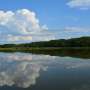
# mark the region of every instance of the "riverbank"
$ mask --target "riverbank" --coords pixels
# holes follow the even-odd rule
[[[56,48],[54,47],[50,47],[46,48],[45,47],[41,48],[0,48],[0,52],[6,52],[4,53],[9,52],[14,52],[12,53],[17,52],[27,53],[38,54],[42,54],[46,55],[57,56],[66,57],[67,56],[79,58],[86,58],[90,59],[90,48],[88,47],[81,47],[83,48],[79,47],[67,47],[69,48],[65,47],[60,47]]]
[[[22,48],[22,47],[17,48],[13,47],[15,48],[0,48],[0,52],[5,51],[31,51],[29,52],[36,51],[54,51],[67,50],[90,50],[90,47],[36,47],[24,48],[26,47]]]

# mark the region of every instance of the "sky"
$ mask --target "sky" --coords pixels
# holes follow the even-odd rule
[[[59,39],[66,38],[64,39],[70,38],[74,38],[84,36],[90,36],[90,0],[0,0],[0,43],[22,43],[40,41],[46,41],[55,39]]]

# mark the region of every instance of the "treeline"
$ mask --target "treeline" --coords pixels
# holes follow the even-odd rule
[[[90,37],[83,37],[79,38],[75,38],[69,39],[65,40],[67,39],[53,40],[45,42],[37,42],[31,43],[31,46],[34,47],[90,47]]]
[[[27,47],[25,48],[32,47],[90,47],[90,37],[82,37],[78,38],[66,39],[53,40],[49,41],[47,41],[36,42],[21,44],[8,44],[0,45],[1,48],[6,48],[11,47],[9,48],[14,47],[20,47],[18,48]]]

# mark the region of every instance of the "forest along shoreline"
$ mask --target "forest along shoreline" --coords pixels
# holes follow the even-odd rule
[[[90,37],[81,37],[79,38],[64,39],[60,39],[56,40],[45,41],[35,42],[29,43],[15,44],[4,44],[0,45],[0,51],[4,50],[2,51],[9,51],[7,50],[11,51],[15,51],[18,50],[22,51],[25,50],[29,51],[36,50],[47,50],[45,51],[50,50],[54,50],[69,49],[88,49],[86,50],[90,49]]]
[[[33,42],[29,43],[15,44],[4,44],[0,45],[0,51],[4,50],[2,51],[9,51],[7,50],[12,51],[16,51],[21,50],[19,51],[27,50],[25,51],[39,50],[47,50],[45,51],[50,50],[54,50],[69,49],[90,49],[90,37],[82,37],[78,38],[74,38],[68,39],[63,39],[53,40],[47,41]]]
[[[90,58],[90,37],[81,37],[79,38],[64,39],[54,40],[48,41],[34,42],[30,43],[18,44],[6,44],[0,45],[0,52],[27,52],[37,54],[44,54],[48,55],[61,56],[68,56],[77,57]]]

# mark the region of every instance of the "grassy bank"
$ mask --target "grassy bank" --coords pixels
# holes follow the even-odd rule
[[[59,48],[52,47],[48,48],[50,47],[46,48],[45,47],[41,48],[0,48],[0,52],[26,52],[36,54],[42,54],[54,56],[67,56],[81,58],[86,58],[90,59],[90,48],[84,47],[83,48],[77,47],[76,48],[74,47],[75,48],[71,47],[65,48],[64,46],[63,48],[57,47]]]
[[[14,52],[19,51],[31,51],[29,52],[36,51],[55,51],[68,50],[90,50],[90,47],[39,47],[25,48],[26,47],[22,48],[17,48],[13,47],[15,48],[0,48],[0,52],[5,51],[16,51]]]
[[[0,51],[53,51],[66,50],[90,50],[90,47],[41,47],[39,48],[40,47],[36,47],[24,48],[26,47],[22,48],[17,48],[13,47],[9,48],[1,48],[0,46]]]

